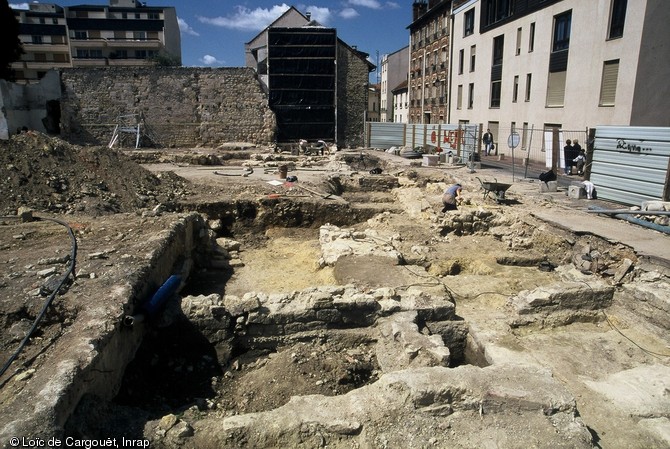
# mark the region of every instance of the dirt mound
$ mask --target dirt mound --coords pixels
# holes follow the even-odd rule
[[[0,141],[0,190],[4,193],[0,198],[0,215],[13,215],[21,205],[42,211],[66,213],[83,213],[94,215],[134,211],[140,208],[150,208],[162,203],[167,209],[179,198],[190,194],[191,186],[189,182],[171,173],[152,174],[122,153],[105,147],[81,147],[35,132],[30,132],[13,136],[9,141]]]

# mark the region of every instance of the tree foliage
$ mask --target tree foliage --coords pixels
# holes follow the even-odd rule
[[[0,42],[2,43],[0,46],[0,79],[10,80],[14,80],[14,74],[11,65],[13,62],[18,61],[23,53],[23,49],[19,37],[19,24],[14,14],[14,12],[9,6],[8,0],[0,0]]]

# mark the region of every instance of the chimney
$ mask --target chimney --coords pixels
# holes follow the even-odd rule
[[[311,21],[311,12],[307,11],[309,12],[305,12],[307,13],[305,14],[308,21]]]
[[[413,4],[413,21],[415,21],[421,17],[422,15],[426,13],[427,9],[427,5],[426,0],[416,0]]]

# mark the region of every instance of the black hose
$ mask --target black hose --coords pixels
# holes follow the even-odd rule
[[[0,371],[0,376],[4,375],[8,368],[19,355],[38,326],[40,322],[46,313],[47,310],[66,281],[71,274],[75,277],[74,272],[76,260],[77,248],[77,242],[74,233],[69,224],[58,219],[39,217],[33,217],[37,220],[51,221],[59,224],[67,228],[72,244],[70,258],[70,264],[64,275],[62,277],[58,285],[47,299],[38,315],[37,315],[31,328],[26,335],[15,352],[3,366]]]

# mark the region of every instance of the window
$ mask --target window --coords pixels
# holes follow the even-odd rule
[[[464,58],[464,49],[461,49],[459,52],[459,59],[458,74],[463,74]]]
[[[566,77],[566,71],[562,71],[558,72],[549,72],[547,92],[546,103],[546,107],[562,107],[564,104],[564,100]]]
[[[612,0],[610,16],[609,33],[608,39],[619,38],[623,36],[624,27],[627,5],[627,0]]]
[[[482,0],[482,5],[483,13],[482,17],[484,21],[484,26],[487,26],[504,19],[512,15],[514,11],[515,0]]]
[[[532,74],[528,73],[526,77],[526,83],[525,100],[526,102],[530,101],[531,95],[531,90]]]
[[[513,91],[513,95],[512,102],[516,103],[518,98],[519,80],[519,76],[515,74],[514,78]]]
[[[136,40],[146,40],[147,38],[146,32],[144,31],[135,31],[133,37]]]
[[[491,85],[491,89],[490,108],[496,108],[500,107],[501,87],[501,80],[492,81]]]
[[[140,19],[141,17],[140,13],[135,13],[135,19]]]
[[[557,51],[566,50],[569,48],[571,21],[571,11],[567,12],[554,17],[554,30],[552,51],[557,52]]]
[[[74,34],[74,38],[80,40],[85,40],[88,38],[87,31],[79,31],[75,30]]]
[[[535,22],[534,22],[530,24],[529,37],[529,52],[533,52],[534,48],[535,27]]]
[[[475,71],[476,53],[476,45],[472,45],[470,49],[470,64],[469,69],[470,73]]]
[[[37,62],[45,62],[47,61],[46,54],[44,53],[34,53],[34,61]]]
[[[127,19],[127,14],[126,12],[122,12],[122,19]]]
[[[33,35],[32,38],[32,44],[42,44],[43,42],[42,36],[40,35]]]
[[[464,17],[464,36],[468,36],[474,33],[475,8],[470,9],[470,10],[465,12]]]
[[[457,90],[457,102],[456,106],[458,110],[462,109],[463,89],[463,85],[458,85]]]
[[[135,53],[135,58],[138,59],[146,59],[147,57],[147,51],[145,50],[136,50]]]
[[[149,12],[148,15],[148,19],[152,20],[156,20],[159,19],[159,14],[156,12]]]
[[[474,98],[474,83],[470,83],[468,87],[468,109],[472,109],[473,108]]]
[[[504,40],[504,35],[501,35],[494,38],[493,47],[493,66],[502,65],[503,60]]]
[[[615,104],[616,91],[619,67],[619,60],[604,61],[601,86],[599,106],[614,106]]]
[[[516,55],[520,55],[521,51],[522,30],[522,29],[520,26],[517,30],[516,43]]]

